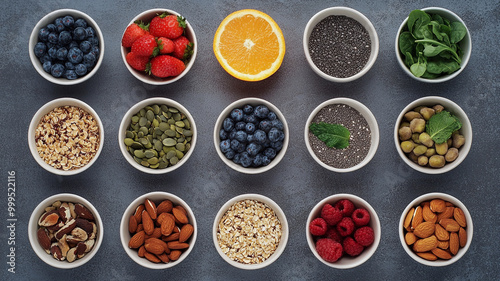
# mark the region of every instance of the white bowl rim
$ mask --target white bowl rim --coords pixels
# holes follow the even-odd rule
[[[310,249],[316,258],[326,265],[338,269],[348,269],[356,267],[362,264],[371,258],[371,257],[376,251],[380,242],[381,236],[381,224],[378,215],[373,207],[365,200],[357,195],[344,193],[340,193],[331,195],[323,199],[313,207],[308,216],[305,229],[306,233],[306,239]],[[344,264],[340,262],[332,263],[326,261],[315,251],[315,244],[309,230],[309,225],[314,218],[314,214],[321,209],[324,204],[341,200],[344,199],[348,199],[352,201],[361,202],[362,207],[353,202],[357,208],[361,207],[367,209],[370,214],[371,222],[371,226],[373,229],[376,237],[373,244],[364,249],[362,256],[354,257],[345,256],[341,259],[349,259],[349,264]]]
[[[399,115],[396,121],[394,129],[394,139],[397,151],[404,162],[417,171],[428,174],[441,174],[452,170],[465,160],[471,148],[473,135],[470,121],[467,115],[459,105],[452,101],[446,98],[438,96],[426,96],[413,101],[404,108]],[[411,161],[404,152],[400,149],[400,142],[398,133],[399,127],[403,119],[405,113],[420,105],[428,105],[426,104],[432,105],[440,104],[444,106],[445,110],[449,111],[461,119],[462,125],[461,131],[467,131],[466,135],[464,134],[466,141],[464,145],[459,149],[459,157],[451,163],[447,163],[443,168],[437,168],[423,167]]]
[[[259,174],[270,170],[281,162],[287,150],[289,142],[289,128],[284,114],[272,103],[264,99],[253,97],[249,97],[236,100],[223,109],[216,121],[213,134],[215,149],[221,160],[232,169],[245,174]],[[220,149],[219,144],[220,143],[219,132],[222,127],[223,120],[228,116],[232,109],[239,107],[239,104],[243,105],[246,104],[264,104],[277,115],[278,119],[282,122],[284,128],[283,131],[285,135],[283,142],[283,146],[269,165],[256,168],[252,167],[248,167],[246,168],[238,164],[236,164],[231,160],[227,159]]]
[[[28,131],[28,143],[32,156],[41,167],[50,172],[57,175],[74,175],[82,172],[89,168],[96,162],[103,148],[104,142],[104,127],[100,118],[93,108],[86,103],[78,99],[65,97],[66,98],[59,98],[48,102],[41,107],[40,107],[31,120]],[[35,137],[35,131],[42,117],[52,110],[62,106],[74,106],[79,107],[90,113],[97,122],[99,126],[100,142],[98,150],[91,161],[83,167],[73,170],[66,171],[55,168],[46,163],[40,156],[36,148]]]
[[[120,124],[118,135],[119,146],[123,156],[131,166],[143,172],[150,174],[164,174],[175,170],[183,165],[189,159],[193,152],[196,145],[197,137],[197,131],[196,124],[193,117],[187,109],[181,104],[173,99],[162,97],[151,97],[138,102],[131,107],[125,114]],[[153,105],[154,104],[163,104],[174,107],[186,115],[190,123],[193,134],[191,141],[191,146],[189,150],[180,161],[176,164],[163,169],[154,169],[143,166],[135,162],[132,156],[129,154],[123,141],[125,136],[125,133],[130,123],[130,118],[141,109],[149,105]]]
[[[192,37],[193,47],[193,53],[189,61],[186,65],[186,69],[179,75],[175,77],[168,78],[157,78],[149,77],[142,75],[136,70],[129,65],[126,60],[126,55],[129,51],[121,45],[121,39],[119,43],[121,52],[122,59],[126,67],[134,77],[143,82],[152,85],[166,85],[174,82],[180,79],[186,75],[192,67],[195,61],[197,54],[198,45],[196,36],[193,28],[186,18],[186,32],[188,29],[191,37]],[[147,16],[150,14],[160,12],[167,12],[174,15],[183,16],[177,12],[169,9],[161,8],[154,8],[142,12],[138,15],[133,18],[125,28],[122,34],[122,38],[125,32],[126,28],[137,20]]]
[[[188,256],[194,247],[196,242],[198,230],[196,219],[194,213],[188,204],[181,198],[171,193],[160,191],[154,191],[141,195],[132,201],[123,213],[120,225],[120,238],[122,246],[126,253],[133,261],[142,266],[151,269],[167,269],[179,264]],[[158,197],[164,198],[162,200],[168,199],[175,205],[180,205],[187,211],[190,224],[195,228],[189,242],[190,244],[188,249],[183,252],[178,260],[167,263],[160,263],[156,264],[151,262],[144,258],[139,257],[136,250],[131,249],[127,246],[131,236],[128,230],[129,217],[133,214],[137,206],[144,203],[145,199],[148,198],[154,201],[158,200],[150,198],[160,198]]]
[[[105,48],[104,37],[102,31],[94,20],[87,14],[81,11],[74,9],[68,9],[59,9],[51,12],[40,19],[33,29],[29,41],[29,55],[33,66],[40,75],[47,80],[55,84],[64,85],[75,85],[86,81],[92,77],[99,69],[103,61]],[[71,80],[64,78],[56,78],[45,72],[42,67],[41,63],[34,53],[34,47],[38,41],[38,33],[41,28],[48,24],[42,23],[50,18],[54,17],[54,19],[63,14],[66,15],[68,14],[84,18],[88,24],[92,26],[96,32],[99,38],[99,44],[100,54],[95,66],[90,72],[83,76],[73,80]]]
[[[213,242],[216,249],[222,259],[234,267],[247,270],[261,269],[273,263],[279,258],[286,247],[288,240],[289,233],[288,224],[285,213],[283,211],[277,203],[268,197],[260,194],[248,193],[236,196],[228,200],[219,210],[214,220],[212,231]],[[273,210],[278,217],[282,226],[282,235],[278,246],[274,253],[267,259],[261,263],[257,264],[245,264],[234,261],[221,251],[218,242],[217,235],[218,223],[227,210],[234,204],[243,200],[255,200],[264,203]]]
[[[28,225],[28,234],[30,243],[33,250],[42,261],[53,267],[64,269],[76,268],[90,261],[99,249],[104,237],[104,229],[102,220],[96,208],[86,199],[78,195],[70,193],[59,193],[48,197],[38,204],[34,209],[30,217]],[[95,219],[98,230],[96,241],[92,250],[82,258],[70,263],[66,261],[59,261],[55,259],[49,254],[46,253],[41,247],[38,241],[37,235],[38,225],[38,219],[45,211],[44,209],[53,203],[58,200],[64,202],[74,202],[81,203],[91,211]]]
[[[419,196],[410,202],[404,210],[400,218],[398,231],[401,244],[404,249],[409,256],[416,261],[422,264],[429,266],[438,267],[450,265],[459,260],[466,253],[469,248],[472,241],[473,233],[473,225],[472,218],[467,208],[460,200],[453,196],[445,193],[437,192],[431,192]],[[429,261],[422,258],[413,253],[409,246],[407,246],[405,241],[404,236],[403,226],[406,215],[411,208],[425,201],[431,200],[439,198],[452,203],[457,207],[461,208],[464,213],[466,217],[467,227],[467,245],[463,248],[459,249],[458,253],[449,260],[443,260]]]
[[[320,104],[310,114],[306,122],[304,132],[304,138],[307,149],[314,160],[323,167],[331,171],[343,173],[357,170],[369,163],[376,153],[379,143],[380,138],[378,124],[374,115],[365,105],[358,101],[350,98],[339,97],[327,100]],[[371,145],[368,153],[363,161],[354,166],[345,169],[332,167],[322,162],[311,149],[311,145],[309,141],[309,125],[320,110],[325,107],[334,104],[345,104],[357,110],[366,120],[370,127],[371,135]]]
[[[454,78],[460,74],[464,70],[470,59],[472,51],[472,41],[470,32],[465,23],[459,16],[450,10],[440,7],[428,7],[420,9],[420,10],[432,13],[436,13],[449,14],[454,17],[466,27],[467,33],[464,39],[467,41],[462,41],[461,44],[465,44],[469,46],[469,52],[465,52],[462,56],[462,62],[460,65],[460,69],[451,74],[444,75],[440,77],[434,79],[430,79],[418,77],[414,76],[404,63],[399,50],[399,46],[398,42],[400,33],[407,23],[408,18],[407,16],[398,29],[395,40],[395,52],[398,63],[405,73],[414,79],[418,81],[429,83],[439,83],[448,81]]]
[[[376,29],[368,18],[360,12],[352,8],[341,6],[326,8],[316,13],[308,22],[305,28],[303,36],[303,46],[307,62],[308,62],[313,71],[321,77],[329,81],[342,83],[353,81],[361,77],[369,71],[374,64],[378,56],[379,50],[379,41]],[[309,51],[309,40],[310,32],[318,22],[330,15],[345,15],[359,22],[366,30],[369,33],[371,41],[371,54],[366,64],[361,71],[352,76],[344,78],[334,77],[327,74],[320,70],[314,63],[311,58]]]

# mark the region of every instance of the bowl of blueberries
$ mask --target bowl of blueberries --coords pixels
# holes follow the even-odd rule
[[[233,169],[242,173],[251,174],[255,174],[262,173],[269,170],[278,164],[283,157],[287,149],[289,140],[289,131],[287,123],[284,116],[276,106],[266,100],[258,98],[244,98],[234,102],[229,105],[222,111],[217,120],[214,129],[214,142],[217,153],[224,163]]]
[[[36,25],[31,34],[29,41],[29,53],[31,61],[34,67],[39,74],[50,82],[61,85],[74,85],[85,81],[95,74],[99,68],[103,60],[104,50],[104,41],[102,33],[96,22],[89,16],[81,11],[70,9],[61,9],[52,12],[43,17]]]

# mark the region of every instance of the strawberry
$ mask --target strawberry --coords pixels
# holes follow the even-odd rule
[[[158,53],[158,50],[156,41],[154,36],[150,34],[149,34],[142,36],[135,41],[132,45],[131,52],[134,52],[136,55],[141,56],[147,56],[145,57],[153,56]]]
[[[167,38],[163,37],[159,37],[157,40],[157,42],[160,54],[168,54],[173,52],[174,50],[174,45],[173,41]]]
[[[145,24],[141,21],[136,21],[136,22],[128,26],[125,31],[122,38],[122,46],[127,48],[132,46],[133,42],[142,36],[148,34],[149,24],[147,25],[143,25]]]
[[[139,56],[137,55],[133,52],[129,52],[126,56],[126,60],[129,65],[133,68],[140,71],[145,71],[146,69],[146,67],[149,62],[149,57],[145,56]]]
[[[156,37],[165,37],[170,39],[174,39],[182,35],[186,26],[185,18],[179,16],[173,15],[169,15],[168,13],[164,13],[153,18],[150,24],[149,30],[152,35]]]
[[[182,36],[179,37],[173,40],[174,47],[174,51],[173,55],[177,58],[185,61],[190,58],[193,53],[193,43],[190,42],[186,37]]]
[[[183,72],[185,68],[185,63],[180,60],[174,57],[167,55],[160,55],[153,58],[147,70],[152,74],[157,77],[162,78],[173,76],[177,76]]]

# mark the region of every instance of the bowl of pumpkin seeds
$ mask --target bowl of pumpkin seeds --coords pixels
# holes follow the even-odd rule
[[[127,111],[122,120],[119,130],[119,145],[123,155],[128,162],[134,167],[143,172],[151,174],[161,174],[170,172],[178,168],[185,163],[193,152],[196,142],[196,126],[193,118],[186,108],[176,101],[166,98],[157,97],[144,100],[136,104]]]

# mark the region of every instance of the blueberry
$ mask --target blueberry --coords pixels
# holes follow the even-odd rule
[[[58,41],[60,45],[64,46],[70,44],[72,40],[72,37],[70,32],[68,31],[62,31],[59,35]]]
[[[233,128],[229,133],[228,137],[230,140],[235,138],[235,137],[237,130],[236,130]]]
[[[56,57],[57,59],[62,61],[66,60],[68,52],[68,50],[66,48],[62,47],[63,48],[59,48],[56,52]]]
[[[271,160],[272,159],[270,159],[266,156],[264,155],[262,159],[262,166],[268,166],[266,165],[270,164]]]
[[[55,24],[51,23],[46,26],[46,27],[49,31],[50,32],[55,32],[57,30],[57,26],[56,28]]]
[[[222,140],[224,140],[228,138],[228,132],[227,132],[223,129],[222,128],[219,132],[219,138]]]
[[[269,113],[269,110],[267,106],[263,105],[259,105],[255,108],[254,112],[257,117],[262,118],[260,119],[266,118]]]
[[[252,134],[248,134],[247,137],[247,142],[249,143],[254,141],[254,135]]]
[[[36,56],[36,57],[40,58],[41,57],[46,53],[47,49],[47,48],[46,44],[42,42],[38,42],[35,46],[34,48],[34,52]]]
[[[230,115],[233,120],[237,122],[242,120],[243,118],[243,111],[241,109],[237,108],[231,111]]]
[[[238,140],[234,139],[232,140],[231,140],[230,144],[230,148],[233,150],[237,151],[240,145],[240,142]]]
[[[226,153],[227,152],[231,149],[230,145],[230,141],[228,140],[224,140],[220,142],[220,148],[222,152],[222,153]]]
[[[253,112],[254,109],[253,106],[252,106],[248,104],[243,107],[243,111],[245,114],[249,114]]]
[[[267,148],[263,151],[263,155],[267,156],[270,159],[274,159],[276,155],[276,150],[270,147],[268,148]]]
[[[263,120],[261,121],[260,121],[259,125],[259,129],[264,131],[265,132],[269,132],[272,127],[271,124],[272,123],[268,120]]]
[[[258,143],[259,144],[264,144],[266,142],[267,138],[266,133],[264,131],[260,130],[256,130],[254,134],[254,141]]]
[[[75,22],[73,17],[69,15],[68,15],[63,18],[63,25],[68,28],[72,28],[73,27]]]
[[[84,76],[87,72],[87,67],[83,64],[79,64],[75,66],[75,70],[76,74],[80,76]]]
[[[74,64],[78,64],[78,63],[82,62],[83,58],[83,53],[79,48],[73,47],[68,52],[67,59]]]
[[[235,125],[235,129],[239,131],[244,130],[245,130],[245,127],[246,123],[241,121],[237,122]]]
[[[51,70],[51,74],[52,76],[57,78],[62,77],[65,71],[64,66],[61,64],[57,63],[53,65],[52,64]]]
[[[74,70],[66,70],[64,74],[65,77],[69,80],[73,80],[78,78],[78,77]]]
[[[53,59],[46,53],[47,54],[44,54],[41,58],[40,56],[40,61],[42,64],[48,61],[51,62],[52,62]]]
[[[95,56],[91,53],[90,53],[83,55],[83,61],[87,69],[92,69],[95,65],[97,60]]]
[[[277,115],[272,111],[270,111],[267,116],[267,118],[271,121],[272,121],[277,119]]]
[[[230,150],[225,153],[225,157],[230,160],[233,159],[236,153],[235,154],[234,150]]]
[[[259,153],[259,154],[256,155],[253,160],[252,166],[257,167],[263,166],[262,165],[263,155]]]
[[[57,18],[54,22],[56,27],[56,31],[59,32],[63,31],[65,28],[64,24],[63,23],[63,18]]]
[[[79,46],[82,51],[82,52],[86,54],[90,52],[92,46],[89,41],[82,41]]]
[[[258,154],[262,148],[262,146],[261,145],[254,142],[252,142],[246,147],[246,151],[247,151],[249,155],[254,156]]]
[[[80,18],[76,20],[74,24],[74,27],[79,27],[86,28],[88,25],[86,21],[86,20]]]
[[[276,128],[274,127],[269,131],[268,136],[268,137],[271,142],[275,142],[281,140],[282,137],[281,136],[282,132]]]
[[[276,119],[274,120],[272,120],[271,123],[272,127],[274,127],[278,129],[279,130],[284,130],[284,128],[283,124],[280,120]]]
[[[75,41],[71,41],[69,45],[68,44],[67,48],[70,49],[74,47],[79,48],[79,43]]]
[[[86,32],[84,28],[82,27],[78,27],[73,30],[73,39],[79,41],[81,41],[85,39],[86,37]]]
[[[90,45],[97,46],[99,45],[99,38],[98,40],[97,36],[93,36],[95,37],[90,37],[86,39],[92,44]]]
[[[239,130],[241,131],[237,131],[235,135],[234,139],[240,142],[246,142],[247,140],[247,133],[245,131]]]
[[[47,42],[48,40],[48,36],[50,33],[49,29],[46,27],[42,27],[39,31],[38,36],[39,40],[43,42]]]
[[[47,52],[49,56],[53,59],[56,59],[57,57],[57,49],[56,47],[52,47],[50,48],[49,48]]]
[[[281,150],[283,146],[283,142],[282,141],[278,141],[276,142],[272,142],[270,147],[274,148],[277,152]]]
[[[43,67],[44,71],[50,74],[51,72],[52,62],[50,61],[46,61],[43,63]]]
[[[247,152],[242,152],[240,155],[240,161],[239,159],[240,164],[244,167],[249,167],[252,163],[253,160]]]
[[[92,37],[96,36],[95,30],[91,27],[89,25],[86,29],[85,27],[86,34],[87,32],[87,37]]]
[[[258,122],[257,117],[253,114],[245,114],[243,118],[243,121],[247,123],[252,123],[257,124]]]
[[[241,155],[239,153],[235,153],[234,157],[232,158],[234,159],[232,159],[235,164],[240,164],[240,159]]]
[[[53,44],[57,44],[59,39],[59,37],[57,33],[56,32],[53,32],[49,33],[47,41]]]
[[[245,127],[245,131],[249,134],[251,134],[255,132],[256,127],[254,123],[246,123]]]
[[[98,58],[100,53],[100,50],[98,46],[94,46],[94,44],[91,49],[90,53],[93,53],[94,54],[96,58]]]
[[[223,124],[223,129],[228,132],[231,132],[229,131],[233,130],[235,124],[233,120],[230,118],[228,117],[224,119]]]
[[[74,64],[68,61],[66,61],[64,65],[65,67],[65,69],[70,70],[75,70],[75,68]]]

